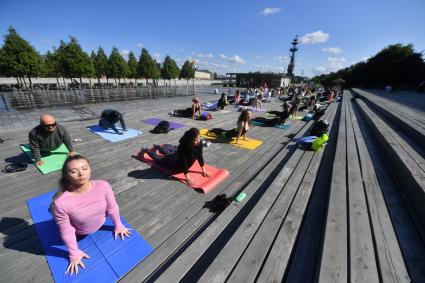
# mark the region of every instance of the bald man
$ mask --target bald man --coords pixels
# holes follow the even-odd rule
[[[44,155],[48,155],[52,151],[58,148],[63,144],[65,144],[69,151],[70,156],[75,154],[72,144],[71,139],[67,130],[62,126],[56,123],[55,119],[52,115],[44,114],[40,118],[40,124],[31,130],[29,134],[29,142],[32,153],[36,163],[39,166],[44,164],[44,161],[40,159]]]

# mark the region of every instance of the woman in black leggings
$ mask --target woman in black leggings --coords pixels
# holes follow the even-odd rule
[[[189,177],[189,169],[195,162],[197,160],[201,167],[203,177],[210,177],[210,174],[205,171],[203,155],[203,146],[201,142],[200,131],[196,128],[192,128],[186,131],[180,140],[178,147],[170,145],[164,145],[162,146],[154,145],[154,150],[150,150],[142,147],[141,153],[142,157],[146,153],[161,166],[168,168],[174,173],[184,173],[187,183],[192,186],[196,183]],[[164,156],[159,156],[155,150],[159,150]]]
[[[200,117],[201,115],[201,107],[200,100],[198,97],[194,97],[192,100],[192,107],[190,108],[175,110],[170,113],[172,115],[180,117],[190,118],[195,119],[195,115],[198,111]]]
[[[246,140],[246,133],[247,133],[249,129],[249,125],[252,117],[252,112],[247,109],[243,109],[238,119],[237,124],[237,128],[236,128],[229,130],[225,130],[221,128],[216,128],[210,129],[209,128],[208,133],[214,133],[214,134],[230,140],[235,137],[236,137],[236,143],[239,144],[239,140],[242,135],[244,140]]]

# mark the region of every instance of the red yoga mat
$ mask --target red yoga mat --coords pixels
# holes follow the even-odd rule
[[[210,177],[203,177],[201,167],[197,161],[189,168],[189,172],[191,179],[195,182],[195,186],[190,186],[186,181],[184,173],[180,173],[172,174],[168,168],[163,167],[159,165],[146,153],[142,157],[140,151],[137,156],[137,159],[148,164],[173,177],[179,181],[203,193],[207,193],[212,190],[220,183],[229,176],[230,172],[224,169],[219,169],[214,167],[207,164],[204,165],[206,172],[210,174]],[[162,155],[161,154],[157,152],[158,155]]]

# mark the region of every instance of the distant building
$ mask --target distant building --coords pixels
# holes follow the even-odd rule
[[[257,72],[253,73],[226,73],[226,84],[230,86],[243,87],[245,88],[254,87],[254,88],[267,86],[268,88],[272,88],[288,86],[290,83],[290,78],[289,78],[283,74],[273,73],[264,73]]]
[[[195,75],[194,76],[195,80],[211,80],[211,73],[203,71],[195,71]]]

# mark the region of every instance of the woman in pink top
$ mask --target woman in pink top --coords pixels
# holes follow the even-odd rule
[[[77,243],[77,235],[86,235],[95,232],[105,223],[106,217],[109,215],[115,225],[114,238],[118,235],[124,240],[124,236],[128,237],[132,233],[120,222],[119,208],[116,202],[111,186],[106,181],[96,180],[94,181],[90,180],[91,174],[91,170],[89,162],[86,158],[80,155],[75,155],[67,159],[64,164],[62,170],[62,176],[59,183],[59,192],[55,195],[52,206],[52,211],[55,221],[59,227],[60,235],[69,252],[70,263],[65,273],[78,273],[78,266],[85,268],[81,258],[89,258],[89,256],[79,249]]]

